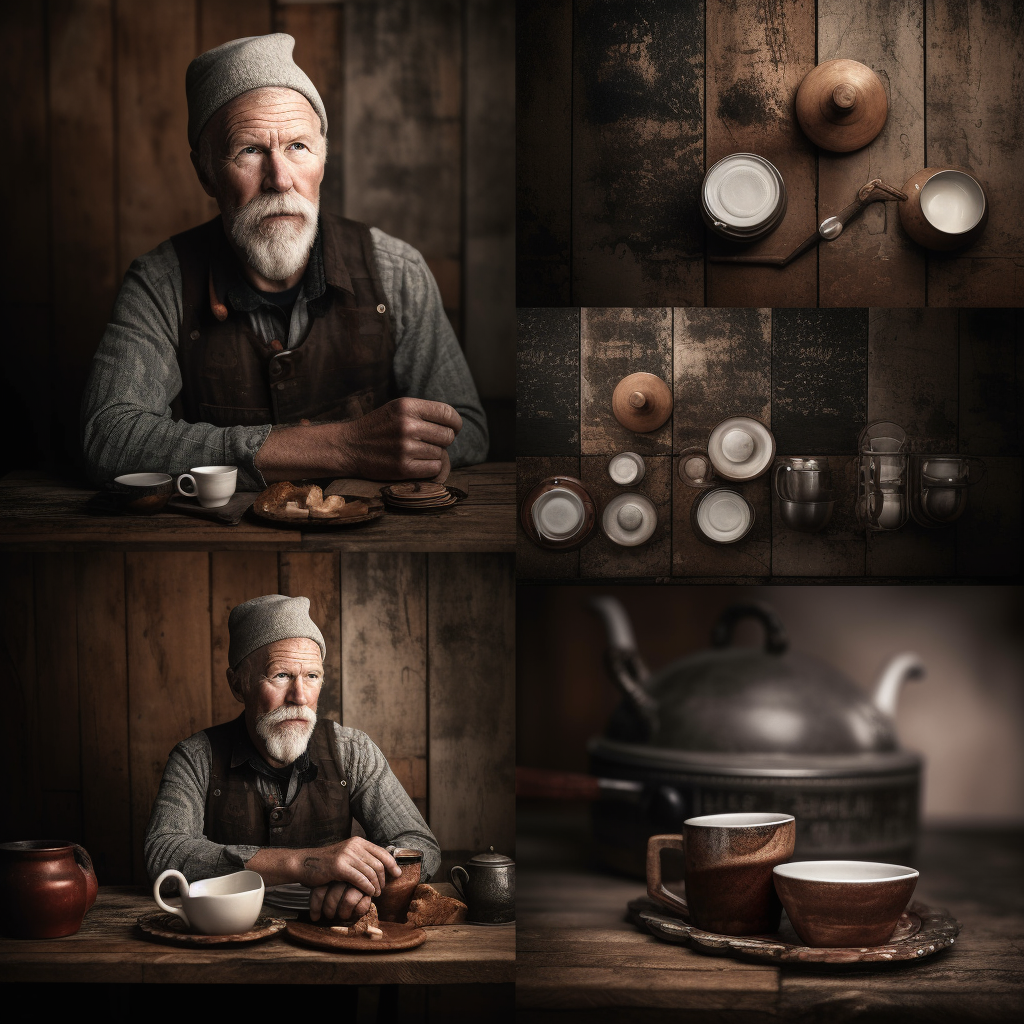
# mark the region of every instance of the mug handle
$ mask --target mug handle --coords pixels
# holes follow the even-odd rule
[[[153,892],[154,898],[157,903],[164,911],[179,917],[184,921],[187,927],[192,928],[184,909],[171,906],[164,902],[160,894],[160,888],[163,881],[171,876],[178,881],[179,892],[183,897],[187,896],[189,889],[189,883],[182,873],[174,869],[167,869],[154,881]]]
[[[188,473],[177,476],[176,485],[179,494],[186,497],[198,497],[198,488],[194,477]],[[189,480],[193,489],[194,490],[188,491],[182,488],[182,480]]]
[[[92,860],[85,848],[78,844],[72,844],[76,861],[86,877],[86,911],[90,910],[95,902],[98,891],[98,881]]]
[[[452,884],[457,891],[464,902],[468,902],[463,887],[464,884],[468,889],[469,878],[468,874],[462,866],[456,865],[450,870],[450,879]],[[458,872],[464,877],[464,883],[460,883],[457,877]]]
[[[646,869],[648,896],[675,912],[683,914],[688,920],[689,912],[687,901],[666,888],[662,879],[661,852],[665,849],[677,849],[685,853],[685,835],[655,835],[648,838]]]

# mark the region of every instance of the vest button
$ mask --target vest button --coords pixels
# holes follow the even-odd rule
[[[376,309],[379,314],[382,314],[386,312],[386,306],[383,304],[378,304]]]
[[[271,815],[272,820],[279,820],[282,816],[280,810],[274,810]]]
[[[221,794],[221,790],[216,788],[213,792],[213,796],[218,798]]]
[[[280,834],[282,832],[282,828],[280,827],[276,827],[271,829],[272,833],[276,834]]]
[[[347,780],[343,779],[340,781],[340,785],[343,787],[347,786]]]
[[[194,341],[198,340],[200,337],[200,332],[197,330],[193,330],[190,334],[190,339]],[[379,310],[380,312],[380,307]]]
[[[285,386],[283,382],[276,384],[276,388],[279,390],[284,390]]]

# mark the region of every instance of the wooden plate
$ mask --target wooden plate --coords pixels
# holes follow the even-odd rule
[[[140,916],[137,921],[137,925],[142,932],[155,939],[193,946],[229,946],[249,944],[268,938],[284,929],[287,923],[282,919],[261,915],[250,930],[244,933],[229,935],[208,935],[190,932],[184,922],[176,915],[158,912]]]
[[[367,513],[359,516],[340,517],[329,519],[298,519],[260,510],[254,501],[251,507],[252,513],[262,521],[300,531],[344,528],[376,519],[383,515],[385,510],[379,499],[356,495],[342,495],[347,503],[359,501],[366,503],[369,509]]]
[[[442,511],[468,498],[468,493],[456,487],[444,487],[447,497],[442,497],[432,494],[412,498],[400,496],[396,498],[392,497],[392,487],[383,487],[381,491],[381,496],[387,511],[404,514],[423,514]]]
[[[700,952],[771,963],[844,965],[919,960],[951,947],[960,931],[961,924],[945,910],[914,902],[907,907],[888,943],[874,947],[832,948],[806,947],[796,935],[785,916],[778,934],[759,936],[730,936],[707,932],[697,928],[681,917],[672,916],[650,898],[642,897],[627,904],[632,922],[663,941],[686,945]]]
[[[287,935],[305,945],[333,951],[371,953],[391,952],[418,947],[426,941],[426,933],[423,929],[404,924],[380,922],[379,926],[384,934],[382,939],[373,940],[365,936],[344,935],[326,926],[290,920],[287,924]]]

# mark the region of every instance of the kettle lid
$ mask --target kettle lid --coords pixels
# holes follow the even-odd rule
[[[494,867],[515,864],[512,859],[499,853],[494,852],[493,845],[485,852],[479,853],[473,856],[467,863],[478,866],[487,867]]]

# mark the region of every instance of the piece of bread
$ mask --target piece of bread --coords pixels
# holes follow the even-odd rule
[[[349,935],[365,935],[370,927],[379,930],[379,923],[376,905],[372,903],[369,911],[357,920],[350,927]]]
[[[321,488],[317,485],[311,483],[308,488],[304,503],[305,507],[310,510],[319,509],[323,504],[324,500]]]
[[[277,513],[288,518],[299,519],[308,519],[310,514],[309,510],[295,501],[290,501],[285,504],[284,509],[278,509]]]
[[[333,495],[322,499],[321,504],[317,507],[309,507],[310,518],[317,519],[327,519],[336,518],[343,514],[346,504],[344,497],[340,495]]]
[[[464,903],[451,897],[444,896],[428,884],[421,884],[416,887],[409,908],[407,923],[420,927],[457,924],[465,922],[467,909]]]
[[[257,508],[263,511],[279,511],[283,510],[287,502],[305,502],[308,486],[299,486],[287,481],[281,481],[271,485],[258,495],[256,501]]]

